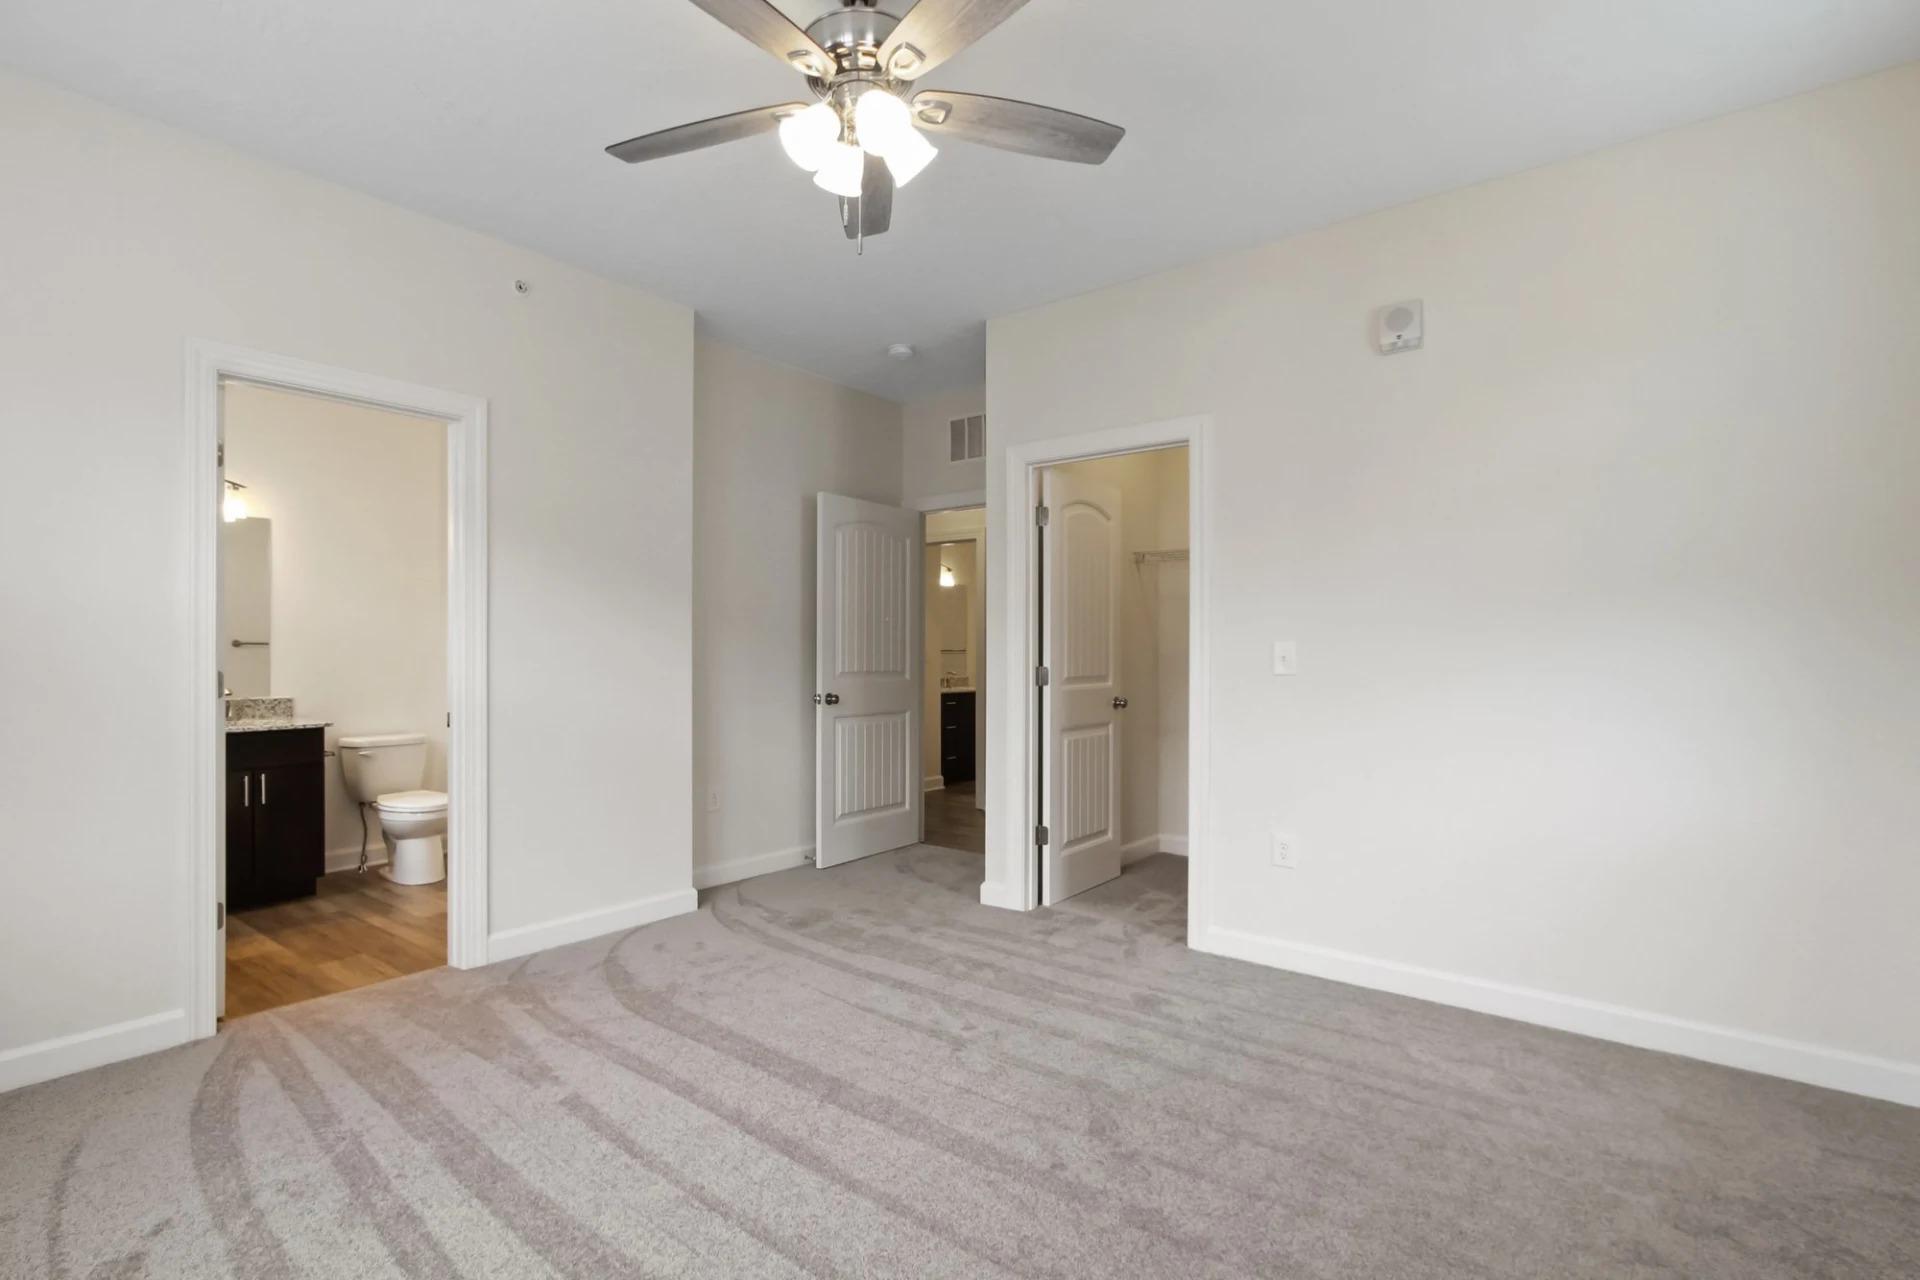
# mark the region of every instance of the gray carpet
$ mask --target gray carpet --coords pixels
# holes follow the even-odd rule
[[[1023,917],[978,906],[979,857],[923,847],[825,872],[802,869],[712,892],[697,915],[475,972],[435,971],[241,1020],[214,1040],[0,1096],[0,1274],[25,1277],[238,1276],[1342,1276],[1912,1276],[1920,1274],[1920,1112],[1195,954],[1183,949],[1184,863],[1161,856],[1062,908]]]

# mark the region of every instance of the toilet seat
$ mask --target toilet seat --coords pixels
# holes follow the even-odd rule
[[[380,811],[398,814],[424,814],[445,810],[448,806],[448,796],[444,792],[428,790],[410,790],[379,795],[375,801],[375,808]]]

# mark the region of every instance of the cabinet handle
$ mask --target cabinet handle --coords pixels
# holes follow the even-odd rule
[[[261,788],[261,802],[264,807],[268,803],[267,784],[267,776],[263,771],[260,775]]]
[[[243,808],[250,807],[251,775],[247,775],[243,774]]]

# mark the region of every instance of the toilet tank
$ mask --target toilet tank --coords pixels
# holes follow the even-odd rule
[[[427,758],[426,736],[422,734],[382,734],[339,737],[337,743],[346,789],[354,801],[371,802],[381,795],[420,788],[424,784]]]

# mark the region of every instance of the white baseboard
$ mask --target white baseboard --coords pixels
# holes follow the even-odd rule
[[[1158,853],[1166,853],[1186,857],[1188,850],[1188,836],[1161,833],[1129,842],[1122,846],[1123,865],[1127,865]]]
[[[324,861],[324,872],[329,873],[353,870],[358,867],[359,849],[357,844],[348,848],[327,852]],[[368,851],[368,867],[387,865],[388,857],[384,841],[376,839],[370,845]]]
[[[175,1009],[0,1052],[0,1092],[6,1091],[99,1066],[151,1053],[183,1043],[188,1039],[186,1010]]]
[[[1026,910],[1024,895],[1019,892],[1018,887],[988,880],[982,883],[979,896],[981,903],[988,906],[1019,911]]]
[[[694,866],[693,881],[695,889],[706,889],[804,865],[809,862],[814,846],[807,844],[761,854],[735,858]]]
[[[491,933],[487,946],[487,963],[493,963],[612,933],[621,932],[656,921],[692,912],[697,908],[696,892],[689,888],[580,913],[555,920]]]
[[[945,789],[944,779],[942,775],[928,775],[923,778],[923,792],[928,792]]]
[[[1392,961],[1215,926],[1193,944],[1198,950],[1287,970],[1829,1088],[1920,1107],[1920,1064],[1908,1063]]]

